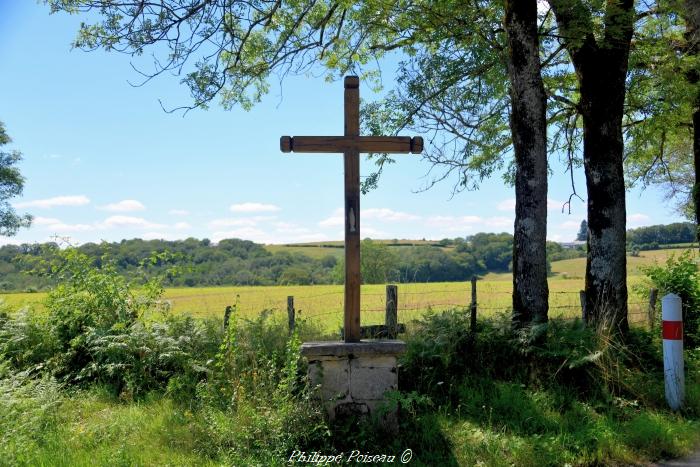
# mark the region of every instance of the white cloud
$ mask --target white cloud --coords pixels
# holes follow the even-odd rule
[[[58,219],[38,216],[33,219],[33,225],[38,226],[42,226],[45,230],[49,230],[55,233],[80,232],[96,230],[93,225],[85,224],[68,224],[64,223]]]
[[[335,227],[344,225],[344,208],[338,208],[334,210],[333,214],[329,217],[319,222],[318,225],[322,227]]]
[[[60,196],[44,199],[20,202],[14,205],[18,208],[28,208],[32,207],[37,208],[43,208],[45,209],[62,206],[82,206],[90,203],[90,199],[83,195],[77,195],[75,196]]]
[[[415,215],[408,213],[396,211],[386,208],[371,208],[361,211],[361,217],[364,219],[373,219],[392,222],[401,221],[411,221],[420,219],[420,216]]]
[[[496,207],[500,211],[515,211],[516,202],[516,198],[507,198],[498,203]],[[548,210],[561,210],[565,203],[562,201],[550,198],[547,198],[547,206]]]
[[[42,226],[44,230],[48,230],[57,233],[80,232],[96,231],[114,229],[127,229],[131,228],[142,229],[154,229],[141,237],[145,239],[147,234],[151,238],[155,238],[174,239],[173,234],[163,233],[161,229],[182,231],[192,228],[190,224],[186,222],[178,222],[172,225],[167,225],[155,223],[139,217],[126,216],[122,215],[113,215],[101,222],[96,222],[89,224],[66,224],[55,218],[41,217],[39,216],[34,219],[34,224],[38,226]],[[161,231],[156,232],[156,229],[160,229]]]
[[[548,210],[557,210],[561,211],[564,205],[564,202],[550,198],[547,198],[547,206]]]
[[[251,202],[245,202],[247,203],[236,204],[230,205],[230,210],[233,212],[243,212],[247,213],[258,212],[275,212],[280,210],[281,208],[275,205],[271,204],[267,204]]]
[[[146,209],[144,205],[140,202],[136,200],[131,199],[127,199],[114,203],[108,204],[99,208],[100,209],[113,212],[127,212],[142,211]]]
[[[96,230],[94,226],[89,224],[71,224],[59,223],[48,226],[48,229],[52,230],[58,233],[67,232],[84,232]]]
[[[427,225],[431,227],[439,229],[443,233],[439,235],[449,234],[485,231],[484,226],[500,229],[512,229],[513,225],[513,219],[508,217],[498,216],[491,217],[469,216],[444,216],[439,215],[427,218]]]
[[[386,208],[370,208],[361,211],[361,219],[368,219],[386,222],[391,222],[412,221],[421,219],[420,216],[408,213],[396,211]],[[318,222],[318,226],[326,228],[344,226],[344,217],[345,213],[343,208],[336,208],[330,216]],[[385,232],[376,231],[375,233],[368,232],[366,226],[361,226],[363,236],[365,233],[373,235],[376,233],[384,234]]]
[[[17,237],[4,237],[0,236],[0,246],[7,245],[21,245],[22,243],[26,243],[28,242],[15,238]],[[50,239],[45,240],[50,242]]]
[[[214,229],[218,228],[235,227],[253,227],[257,225],[260,221],[254,218],[224,218],[220,219],[216,219],[210,222],[209,223],[209,227]]]
[[[570,220],[572,221],[566,221],[560,224],[559,225],[560,228],[573,230],[578,229],[580,228],[581,222],[582,221],[576,221]]]
[[[441,216],[439,215],[428,218],[428,224],[432,226],[439,227],[449,227],[457,225],[463,226],[464,225],[468,225],[479,224],[483,222],[482,218],[478,216]]]
[[[648,215],[643,214],[639,213],[636,213],[627,215],[627,227],[634,226],[640,226],[647,225],[651,219]]]
[[[161,232],[152,232],[147,232],[138,236],[144,240],[178,240],[183,238],[176,234],[167,233]]]
[[[164,225],[151,222],[139,217],[116,215],[109,217],[99,224],[100,227],[105,228],[130,228],[159,229],[165,227]]]
[[[32,224],[37,226],[39,225],[46,226],[44,225],[49,225],[60,224],[61,223],[60,219],[37,216],[33,218]]]
[[[362,238],[370,237],[375,239],[380,238],[385,238],[391,235],[386,232],[382,231],[369,226],[361,227],[361,234]]]
[[[492,227],[501,227],[505,228],[508,227],[512,229],[514,225],[514,221],[512,218],[502,217],[493,217],[489,218],[484,218],[484,225]]]
[[[278,233],[284,234],[285,236],[294,235],[300,236],[304,235],[311,234],[311,232],[308,228],[302,227],[297,224],[288,222],[284,222],[280,221],[274,223],[275,231]]]
[[[516,202],[515,198],[508,198],[498,203],[496,207],[500,211],[514,211]]]
[[[172,209],[167,212],[171,215],[178,216],[186,216],[190,214],[189,211],[180,209]]]

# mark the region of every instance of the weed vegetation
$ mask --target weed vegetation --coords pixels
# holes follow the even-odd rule
[[[696,445],[700,431],[700,353],[694,348],[686,352],[687,398],[683,412],[671,413],[665,405],[660,337],[635,327],[623,342],[600,335],[576,321],[556,321],[514,334],[507,314],[480,321],[477,329],[470,329],[468,318],[461,309],[428,313],[411,325],[399,374],[401,391],[390,395],[388,404],[398,404],[401,426],[397,436],[387,434],[372,420],[346,420],[330,425],[307,380],[303,359],[299,358],[300,341],[323,337],[324,330],[301,318],[293,335],[269,312],[247,320],[234,313],[226,330],[221,322],[170,314],[159,298],[162,290],[156,280],[135,288],[106,263],[98,267],[76,251],[67,251],[55,266],[61,285],[48,294],[45,313],[18,312],[6,306],[0,313],[0,465],[285,465],[293,452],[348,455],[353,451],[400,456],[407,448],[413,451],[412,465],[589,465],[641,463],[686,454]],[[159,313],[161,320],[143,319]]]

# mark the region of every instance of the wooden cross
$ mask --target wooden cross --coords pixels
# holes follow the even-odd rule
[[[280,140],[281,152],[318,153],[344,153],[345,205],[345,287],[344,310],[344,342],[357,342],[361,339],[360,328],[360,200],[359,153],[421,153],[423,148],[423,141],[421,137],[402,137],[360,136],[359,107],[359,78],[355,76],[346,76],[344,82],[344,113],[345,127],[344,136],[282,136]]]

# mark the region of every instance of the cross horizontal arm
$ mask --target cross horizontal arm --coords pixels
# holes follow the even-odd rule
[[[344,153],[350,151],[356,151],[362,153],[421,153],[423,149],[423,138],[417,137],[350,136],[298,136],[294,137],[284,136],[280,140],[280,148],[282,152],[319,153]]]

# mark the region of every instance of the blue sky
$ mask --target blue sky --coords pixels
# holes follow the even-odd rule
[[[13,140],[12,147],[25,154],[20,168],[27,180],[23,197],[13,201],[19,211],[35,215],[34,225],[13,238],[0,238],[0,243],[43,242],[55,235],[70,237],[73,243],[130,238],[243,238],[265,243],[279,243],[342,239],[343,170],[342,155],[283,155],[279,150],[280,135],[340,135],[343,129],[342,82],[328,83],[321,78],[306,76],[287,79],[281,88],[275,83],[268,97],[249,113],[237,108],[227,112],[215,105],[183,115],[163,113],[158,100],[171,107],[190,103],[188,92],[176,76],[164,75],[142,87],[131,87],[139,78],[130,65],[130,57],[114,53],[73,51],[69,46],[82,19],[65,15],[49,15],[46,6],[27,1],[0,0],[0,117]],[[483,231],[512,232],[514,193],[497,174],[477,190],[452,194],[453,179],[422,192],[430,166],[418,156],[401,155],[384,175],[380,187],[362,198],[362,237],[444,239]],[[585,214],[585,203],[574,199],[571,214],[562,213],[562,204],[570,195],[569,176],[553,155],[547,235],[551,240],[572,241]],[[658,191],[628,191],[628,227],[681,221]],[[574,175],[578,191],[586,197],[582,170]],[[363,162],[360,173],[367,176],[372,170],[372,162]],[[393,70],[384,69],[384,82],[390,87]],[[374,98],[365,87],[363,98]]]

